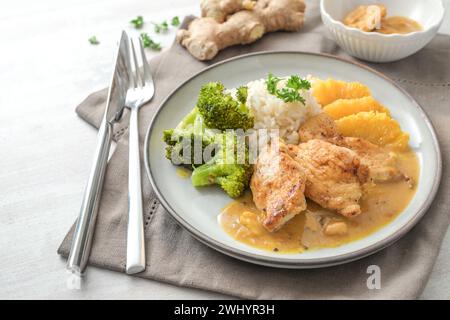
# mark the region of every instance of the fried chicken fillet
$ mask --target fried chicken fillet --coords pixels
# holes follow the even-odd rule
[[[299,145],[288,145],[289,154],[299,163],[306,175],[306,179],[305,196],[309,198],[323,207],[334,211],[346,217],[352,217],[361,213],[359,201],[362,196],[362,189],[361,184],[365,182],[368,174],[367,167],[361,164],[359,158],[356,153],[349,149],[335,145],[326,141],[318,139],[313,139]]]
[[[265,213],[265,217],[262,223],[267,230],[272,232],[280,228],[288,221],[296,215],[306,209],[306,203],[304,195],[306,178],[304,172],[299,163],[290,156],[287,151],[287,146],[280,141],[272,144],[263,149],[258,156],[254,169],[250,184],[253,195],[253,199],[256,207]]]
[[[397,166],[397,156],[395,152],[390,152],[362,138],[348,137],[342,137],[339,133],[333,119],[324,112],[311,118],[302,125],[299,130],[300,142],[306,142],[312,139],[321,139],[342,147],[353,150],[360,158],[362,164],[368,167],[369,173],[369,179],[374,182],[382,182],[397,181],[403,179],[411,183],[410,178],[403,174]]]

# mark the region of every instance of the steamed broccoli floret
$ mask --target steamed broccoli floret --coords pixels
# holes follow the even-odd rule
[[[247,97],[247,87],[240,87],[237,92],[237,99],[234,99],[230,93],[226,93],[223,84],[216,82],[212,82],[205,85],[201,88],[197,103],[197,107],[204,120],[207,127],[216,128],[220,130],[233,129],[244,129],[244,130],[252,128],[254,124],[254,119],[250,111],[245,104],[245,101]]]
[[[209,162],[195,169],[191,177],[193,186],[197,187],[216,184],[220,186],[230,197],[235,198],[240,196],[248,185],[250,175],[249,174],[248,166],[234,164],[224,164],[212,162]]]
[[[166,143],[166,157],[176,165],[185,165],[192,169],[192,184],[197,187],[216,184],[222,187],[229,196],[235,198],[240,196],[248,185],[253,170],[248,160],[248,149],[243,138],[242,143],[237,143],[237,136],[232,132],[221,132],[228,129],[241,129],[245,130],[253,127],[254,121],[252,114],[245,104],[248,92],[245,86],[239,87],[236,91],[236,98],[226,92],[224,87],[221,83],[213,82],[202,86],[196,107],[173,129],[165,130],[163,134],[163,139]],[[187,149],[191,151],[189,155],[185,154]],[[207,155],[211,156],[209,161]]]
[[[180,137],[193,133],[194,127],[194,123],[195,125],[198,115],[199,117],[198,109],[194,108],[191,112],[186,115],[174,129],[168,129],[163,132],[163,139],[167,144],[171,144],[171,142],[177,141]]]
[[[203,150],[214,141],[214,137],[216,133],[212,130],[205,127],[201,116],[196,107],[173,129],[168,129],[163,132],[163,141],[167,144],[165,157],[177,165],[183,165],[190,168],[200,165],[204,163],[202,155]],[[190,155],[183,155],[183,149],[187,147],[190,153]]]
[[[248,150],[245,144],[243,149],[244,155],[244,163],[242,164],[238,163],[237,158],[238,158],[235,138],[232,134],[231,138],[235,140],[230,149],[230,145],[227,149],[227,137],[229,143],[230,139],[229,136],[225,134],[216,135],[215,142],[219,147],[219,148],[215,156],[208,162],[194,169],[191,178],[192,184],[197,187],[216,184],[220,186],[230,197],[235,198],[240,196],[248,185],[252,172],[252,166],[248,164]]]
[[[239,102],[245,104],[247,99],[248,94],[248,90],[247,86],[241,86],[237,89],[236,94],[236,96]]]

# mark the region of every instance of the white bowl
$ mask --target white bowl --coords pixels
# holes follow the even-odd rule
[[[445,9],[441,0],[385,0],[381,1],[371,0],[321,0],[320,7],[323,22],[337,43],[349,54],[360,59],[373,62],[389,62],[402,59],[415,53],[421,49],[433,39],[437,32],[443,20]],[[342,22],[348,13],[360,5],[374,4],[375,3],[383,3],[387,8],[387,16],[403,16],[411,18],[419,22],[422,26],[423,30],[406,34],[383,34],[375,32],[365,32],[358,29],[346,26]]]

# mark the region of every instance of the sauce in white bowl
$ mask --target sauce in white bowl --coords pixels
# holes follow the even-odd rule
[[[415,53],[421,49],[434,38],[443,20],[445,10],[441,0],[386,0],[382,1],[352,0],[341,1],[327,0],[321,0],[320,6],[322,19],[327,28],[334,39],[343,49],[351,55],[360,59],[373,62],[389,62],[402,59]],[[342,22],[348,13],[360,5],[368,5],[376,3],[385,5],[390,16],[402,16],[407,17],[416,21],[422,26],[422,30],[403,34],[398,33],[388,34],[384,34],[376,32],[368,32],[347,26]]]

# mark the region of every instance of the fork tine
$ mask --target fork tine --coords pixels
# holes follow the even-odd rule
[[[144,82],[141,76],[139,69],[139,65],[136,54],[133,39],[131,39],[131,44],[133,60],[134,60],[135,72],[135,77],[136,87],[144,86]]]
[[[142,41],[139,37],[139,41],[140,51],[143,63],[143,78],[144,82],[152,82],[153,84],[153,80],[151,75],[150,68],[147,61],[144,49],[142,42]]]

